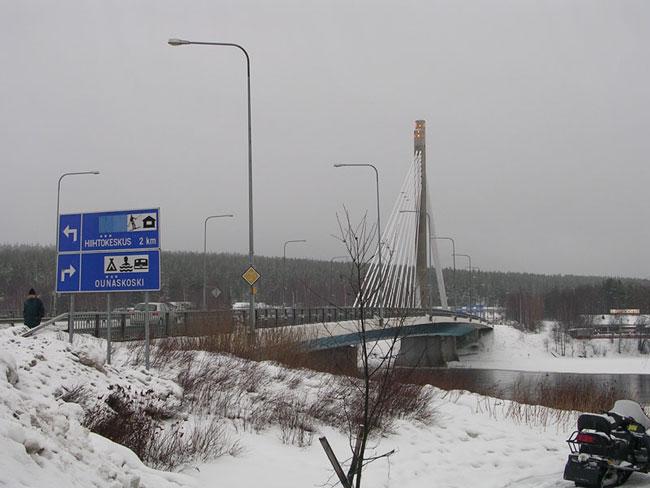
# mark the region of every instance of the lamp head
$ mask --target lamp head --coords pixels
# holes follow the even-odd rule
[[[100,174],[100,171],[98,170],[94,170],[92,171],[91,172],[91,173],[96,175]]]
[[[340,167],[343,165],[339,163],[334,163],[333,166],[336,167]]]
[[[175,38],[171,38],[168,40],[168,44],[173,46],[177,46],[181,45],[190,44],[190,41]]]

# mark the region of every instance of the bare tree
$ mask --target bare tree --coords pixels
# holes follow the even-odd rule
[[[404,411],[405,398],[413,399],[415,385],[408,385],[405,381],[411,370],[396,369],[396,359],[399,353],[399,344],[405,321],[405,314],[399,313],[382,323],[369,306],[378,295],[383,284],[376,280],[372,284],[366,279],[376,252],[373,236],[375,227],[368,228],[365,215],[359,225],[353,225],[346,209],[344,220],[338,218],[341,240],[350,258],[348,284],[355,297],[359,312],[353,331],[358,334],[359,352],[359,377],[349,378],[350,386],[344,406],[352,454],[346,480],[341,480],[343,486],[361,488],[363,470],[368,463],[391,454],[393,451],[377,456],[368,456],[369,444],[373,436],[385,428],[390,419]],[[422,388],[418,387],[416,396],[420,394]],[[377,334],[381,334],[381,341],[377,341]],[[385,266],[390,268],[390,258]]]

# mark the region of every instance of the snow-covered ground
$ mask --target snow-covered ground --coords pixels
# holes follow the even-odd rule
[[[275,426],[259,430],[232,428],[242,450],[237,456],[226,455],[210,461],[185,466],[180,473],[158,471],[145,467],[131,451],[90,432],[81,425],[83,411],[77,404],[64,402],[60,394],[74,385],[83,384],[96,395],[105,394],[109,385],[130,386],[150,397],[173,400],[181,395],[181,387],[172,381],[177,372],[164,365],[159,369],[130,366],[125,348],[115,351],[113,365],[105,364],[105,341],[77,336],[72,346],[60,332],[46,332],[30,338],[20,338],[23,326],[0,329],[0,486],[13,487],[51,488],[92,487],[103,488],[250,487],[279,488],[336,486],[331,467],[316,437],[325,435],[340,459],[345,462],[350,453],[347,435],[331,427],[318,426],[312,443],[304,448],[283,444],[281,429]],[[373,447],[373,453],[380,454],[395,449],[394,455],[369,464],[364,475],[365,486],[405,488],[454,487],[568,487],[574,485],[561,479],[568,450],[565,440],[573,429],[578,412],[552,412],[548,418],[525,423],[512,414],[512,403],[465,392],[444,392],[431,387],[434,418],[428,423],[412,420],[397,420],[391,433],[381,438]],[[543,336],[523,336],[506,326],[498,326],[492,348],[462,361],[474,365],[516,364],[519,370],[526,364],[560,362],[538,342]],[[288,373],[275,364],[263,363],[257,391],[239,401],[249,404],[269,392],[312,395],[329,376],[310,372]],[[634,474],[625,486],[650,486],[650,476]],[[612,359],[609,354],[603,359],[593,359],[594,364]],[[573,362],[592,361],[574,357]],[[631,358],[641,364],[646,358]],[[233,369],[233,377],[242,370]]]
[[[650,374],[650,355],[638,353],[637,339],[625,339],[621,340],[597,339],[586,340],[569,338],[562,356],[560,347],[553,338],[552,323],[545,321],[539,333],[525,333],[511,326],[499,324],[495,325],[493,336],[484,342],[478,351],[462,356],[460,361],[450,363],[450,367],[555,372],[629,374]]]

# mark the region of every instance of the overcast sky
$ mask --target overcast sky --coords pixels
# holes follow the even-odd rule
[[[203,251],[203,219],[210,214],[234,213],[236,218],[209,221],[208,249],[215,252],[248,253],[248,210],[246,72],[244,55],[235,48],[204,46],[169,47],[168,37],[243,44],[251,57],[255,253],[281,257],[285,240],[307,239],[286,249],[289,256],[329,260],[345,251],[332,234],[339,233],[336,218],[346,204],[356,219],[366,211],[375,220],[374,174],[367,168],[333,168],[332,162],[371,163],[379,169],[382,219],[388,217],[413,158],[413,121],[426,119],[429,187],[438,234],[455,238],[457,252],[472,255],[472,264],[484,270],[650,277],[650,211],[648,189],[650,178],[650,2],[640,1],[342,0],[206,1],[0,0],[0,158],[2,166],[0,197],[0,243],[55,244],[57,181],[61,173],[99,169],[101,176],[67,176],[61,186],[61,214],[161,207],[162,250]],[[451,264],[451,249],[441,240],[440,253],[444,266]]]

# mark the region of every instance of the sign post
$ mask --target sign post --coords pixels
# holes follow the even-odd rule
[[[112,330],[111,317],[111,310],[112,306],[111,302],[112,294],[107,292],[107,319],[106,323],[107,331],[107,360],[108,364],[111,364],[111,335]]]
[[[74,317],[74,295],[73,293],[70,297],[69,314],[68,318],[69,340],[70,344],[72,344],[73,339]]]
[[[255,297],[257,290],[254,284],[258,281],[261,276],[255,269],[252,265],[243,273],[242,278],[251,286],[251,301],[249,314],[250,312],[251,316],[249,318],[249,336],[252,338],[254,331],[255,318],[256,310],[254,305]]]
[[[126,210],[79,214],[69,214],[59,215],[56,286],[57,293],[72,293],[69,326],[70,343],[73,335],[74,294],[81,292],[109,292],[107,303],[108,310],[107,321],[107,360],[110,365],[111,358],[111,304],[110,293],[124,291],[160,291],[161,276],[160,259],[159,208],[137,210]],[[148,347],[149,334],[146,329],[147,370],[149,367]],[[148,310],[145,314],[145,328],[148,329]]]
[[[150,350],[150,324],[149,301],[149,291],[145,291],[145,310],[146,310],[144,319],[145,323],[145,366],[146,370],[149,370]]]

